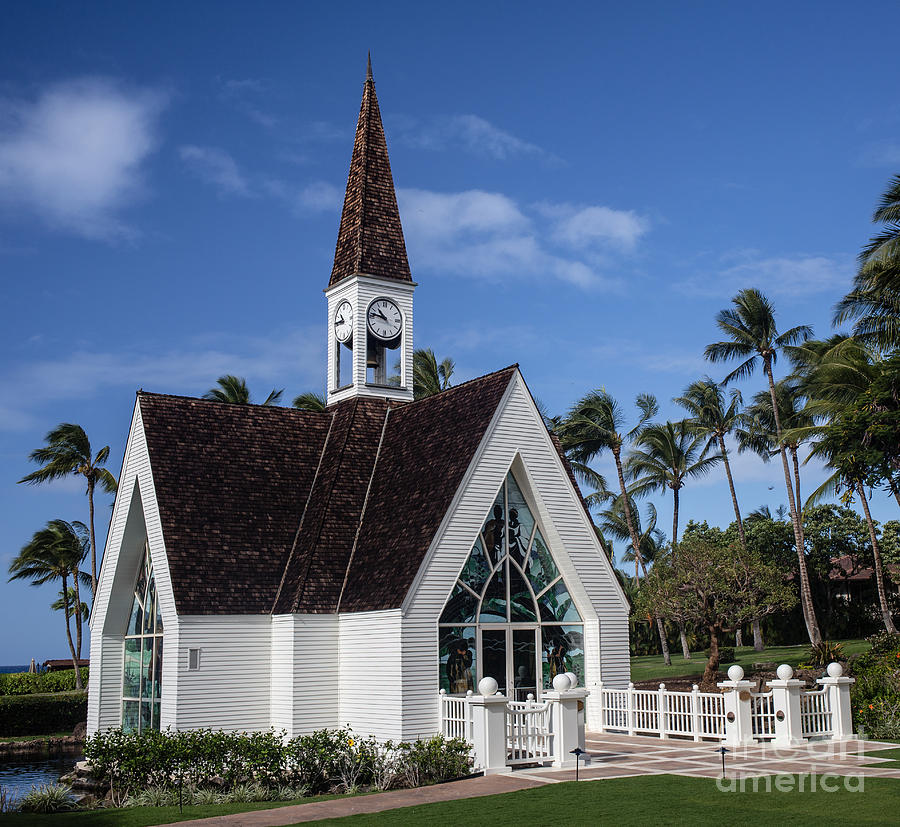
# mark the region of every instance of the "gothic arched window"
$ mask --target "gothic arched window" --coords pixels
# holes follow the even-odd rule
[[[134,588],[133,602],[125,637],[122,727],[125,732],[160,728],[160,710],[163,640],[163,627],[149,547],[145,541],[144,552]]]
[[[573,671],[584,681],[583,622],[545,540],[513,475],[509,473],[475,542],[439,620],[440,686],[452,694],[463,694],[469,689],[474,690],[480,677],[491,676],[499,682],[500,689],[521,700],[531,693],[538,695],[559,672]]]

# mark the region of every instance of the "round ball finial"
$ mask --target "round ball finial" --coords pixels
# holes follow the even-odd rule
[[[497,692],[499,687],[498,682],[493,678],[489,677],[485,677],[479,682],[478,687],[479,693],[483,696],[487,697],[495,695]]]
[[[776,674],[778,679],[784,681],[791,679],[793,677],[794,671],[790,665],[786,664],[782,664],[776,669]]]
[[[570,682],[570,689],[577,688],[578,684],[578,678],[576,674],[570,671],[565,673],[568,678],[569,678]]]
[[[570,687],[570,680],[567,674],[561,673],[555,676],[552,683],[554,690],[558,692],[566,692]]]
[[[826,671],[829,677],[833,678],[837,678],[842,676],[843,672],[843,668],[841,664],[837,662],[832,662],[827,666]]]
[[[743,669],[739,664],[734,664],[728,669],[727,673],[729,681],[736,682],[742,680],[745,674]]]

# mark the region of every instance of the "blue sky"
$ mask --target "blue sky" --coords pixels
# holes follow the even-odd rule
[[[702,348],[717,337],[712,318],[742,286],[758,286],[774,301],[783,327],[807,322],[826,335],[833,303],[845,292],[878,195],[900,165],[900,107],[894,37],[900,18],[897,4],[794,3],[494,4],[92,3],[9,2],[0,34],[0,262],[4,306],[0,340],[0,513],[3,519],[2,569],[34,532],[50,518],[85,519],[87,502],[76,480],[34,489],[14,482],[30,470],[26,456],[60,420],[82,423],[97,446],[111,445],[113,471],[118,474],[136,389],[200,395],[225,371],[245,376],[257,398],[284,386],[288,397],[324,384],[325,298],[365,67],[371,49],[416,289],[416,344],[455,358],[460,381],[518,361],[534,394],[557,413],[590,388],[605,386],[626,405],[641,390],[657,394],[664,417],[680,415],[669,400],[693,379],[727,372],[703,362]],[[0,581],[0,664],[66,656],[61,618],[45,609],[54,593]],[[743,510],[784,502],[780,468],[743,455],[733,460]],[[727,489],[717,472],[683,491],[682,515],[724,524],[732,518]],[[875,516],[896,519],[896,507],[876,495]],[[671,524],[671,502],[656,496],[662,527]],[[101,497],[97,529],[104,536],[110,508]],[[808,466],[803,487],[811,491],[823,472]],[[761,385],[758,375],[741,386],[747,397]]]

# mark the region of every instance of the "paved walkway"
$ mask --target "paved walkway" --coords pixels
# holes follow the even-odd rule
[[[503,774],[420,788],[399,790],[365,796],[355,796],[178,823],[189,827],[272,827],[459,799],[507,793],[551,783],[574,780],[576,771],[547,768],[528,768]],[[591,762],[580,769],[579,778],[586,780],[667,774],[713,778],[721,776],[721,756],[718,743],[608,734],[589,734],[585,743]],[[854,740],[840,743],[814,742],[792,749],[779,749],[763,743],[731,750],[726,754],[726,773],[731,779],[776,774],[826,773],[900,779],[900,769],[879,766],[892,759],[878,758],[878,751],[898,748],[898,744]]]

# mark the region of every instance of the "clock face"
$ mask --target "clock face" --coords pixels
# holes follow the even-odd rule
[[[378,338],[384,341],[392,340],[398,336],[402,327],[402,317],[399,309],[395,303],[389,299],[382,298],[374,301],[369,307],[367,313],[367,323],[369,331]]]
[[[342,343],[346,342],[351,338],[353,330],[353,313],[352,306],[349,301],[344,300],[339,305],[335,314],[334,321],[334,333],[338,341]]]

